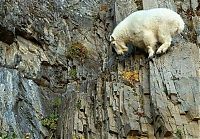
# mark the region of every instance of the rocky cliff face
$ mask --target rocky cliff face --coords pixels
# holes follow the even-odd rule
[[[200,39],[200,0],[194,0],[190,1],[186,0],[103,0],[60,0],[54,1],[48,0],[44,1],[38,0],[12,0],[14,1],[0,0],[0,7],[0,125],[0,138],[21,138],[44,139],[42,138],[83,139],[119,139],[126,138],[131,139],[140,138],[144,139],[163,138],[177,138],[196,139],[200,138],[200,129],[199,125],[200,117],[200,57],[199,49]],[[186,24],[186,27],[183,34],[175,37],[173,41],[173,45],[167,53],[148,62],[145,53],[131,47],[128,53],[124,56],[117,56],[113,51],[108,41],[109,35],[114,27],[118,23],[125,17],[132,12],[142,9],[149,9],[156,7],[166,7],[178,12],[183,18]]]

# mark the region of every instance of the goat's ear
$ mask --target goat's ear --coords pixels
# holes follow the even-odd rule
[[[114,41],[114,37],[112,36],[110,36],[110,42]]]

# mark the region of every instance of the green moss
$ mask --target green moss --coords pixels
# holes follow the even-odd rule
[[[81,100],[78,100],[76,104],[77,109],[80,109],[81,107]]]
[[[16,133],[12,132],[0,132],[0,138],[3,139],[17,139],[17,137]]]
[[[74,43],[68,48],[67,53],[67,57],[72,59],[76,58],[74,59],[82,60],[86,58],[87,58],[88,54],[88,50],[86,48],[82,43],[77,42],[75,43]]]
[[[73,79],[76,79],[77,77],[77,72],[76,68],[72,68],[69,72],[69,76]]]
[[[182,131],[179,129],[177,129],[176,133],[175,133],[178,138],[181,139],[182,139]]]
[[[55,107],[59,107],[60,106],[62,101],[61,102],[61,97],[57,97],[53,100],[53,104]]]
[[[141,108],[144,108],[144,100],[143,96],[140,96],[139,101]]]
[[[79,139],[75,136],[77,135],[73,135],[72,139]]]
[[[166,94],[168,94],[168,91],[166,86],[164,86],[163,92]]]
[[[134,96],[138,96],[138,95],[135,91],[133,94]]]
[[[58,115],[56,114],[52,114],[42,119],[42,125],[48,129],[52,131],[55,131],[57,127]]]
[[[72,137],[72,139],[85,139],[85,137],[81,135],[79,135],[79,136],[74,134]]]

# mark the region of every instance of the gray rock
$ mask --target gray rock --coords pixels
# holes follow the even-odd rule
[[[31,138],[35,139],[52,138],[70,139],[79,138],[91,139],[142,138],[150,139],[159,138],[200,138],[199,133],[199,116],[200,96],[199,79],[200,75],[199,46],[199,24],[198,1],[152,0],[118,0],[114,1],[110,0],[105,1],[101,0],[87,0],[81,1],[77,0],[37,1],[39,0],[19,1],[15,0],[11,1],[0,0],[0,124],[0,133],[9,136],[15,135],[19,138]],[[157,7],[166,7],[178,12],[183,18],[186,24],[186,27],[183,33],[174,37],[172,46],[167,53],[148,61],[145,53],[128,44],[129,50],[124,56],[120,56],[116,55],[109,43],[109,36],[116,25],[132,12],[137,10],[154,8]],[[126,72],[138,72],[138,80],[132,79],[128,80],[124,78],[123,73]],[[42,120],[48,120],[53,126],[47,126]],[[52,115],[56,116],[52,120],[47,119]]]

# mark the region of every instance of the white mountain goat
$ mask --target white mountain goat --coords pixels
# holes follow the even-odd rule
[[[153,57],[156,49],[156,45],[158,41],[161,45],[156,52],[156,54],[160,54],[166,52],[169,47],[170,47],[172,39],[172,35],[173,36],[182,32],[184,28],[184,22],[180,15],[173,11],[169,9],[163,8],[154,8],[156,9],[144,10],[134,12],[127,17],[116,26],[111,36],[110,37],[110,41],[114,48],[118,55],[119,54],[124,54],[124,52],[128,51],[128,47],[126,45],[127,42],[132,42],[136,47],[143,48],[149,54],[149,58]]]

